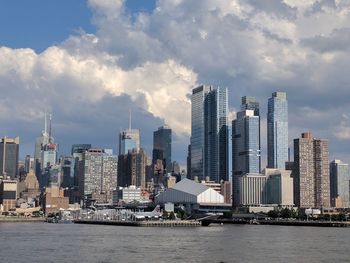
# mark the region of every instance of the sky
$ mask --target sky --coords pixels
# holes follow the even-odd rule
[[[176,0],[141,1],[137,0],[67,0],[37,1],[5,0],[0,2],[0,136],[21,136],[20,155],[33,154],[35,138],[39,136],[44,125],[44,111],[53,112],[53,134],[62,154],[68,154],[73,143],[90,143],[97,147],[117,149],[119,129],[128,127],[129,109],[132,113],[132,127],[141,129],[142,146],[151,154],[153,131],[165,123],[173,129],[173,159],[185,164],[190,132],[190,96],[192,88],[200,84],[228,87],[230,118],[233,119],[240,106],[240,98],[245,95],[255,96],[260,103],[261,110],[263,163],[266,163],[266,123],[267,101],[273,91],[286,91],[289,104],[289,141],[291,148],[295,139],[304,131],[312,131],[315,137],[329,139],[330,147],[330,159],[338,158],[350,163],[350,73],[350,2],[337,0]]]

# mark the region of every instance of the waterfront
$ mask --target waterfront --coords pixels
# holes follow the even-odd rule
[[[350,255],[348,248],[350,241],[350,229],[282,226],[240,225],[230,225],[193,228],[142,228],[115,226],[33,223],[0,223],[0,233],[3,241],[0,250],[1,262],[120,262],[287,262],[348,262]]]

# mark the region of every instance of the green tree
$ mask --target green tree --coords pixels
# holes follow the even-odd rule
[[[292,213],[290,209],[286,208],[282,209],[280,213],[280,217],[285,218],[290,218],[292,217]]]
[[[175,215],[173,211],[171,212],[170,213],[168,218],[171,220],[174,220],[175,219]]]
[[[278,211],[274,210],[270,210],[272,211],[269,211],[267,215],[272,218],[277,218],[279,215]]]

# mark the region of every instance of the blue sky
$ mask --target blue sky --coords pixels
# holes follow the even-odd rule
[[[173,130],[173,159],[185,165],[190,133],[190,90],[200,84],[209,84],[228,88],[230,120],[234,119],[240,103],[241,95],[255,96],[261,105],[262,158],[266,163],[266,123],[267,101],[273,91],[287,91],[289,107],[289,146],[302,132],[312,131],[315,137],[330,139],[330,159],[337,158],[350,163],[350,73],[350,3],[346,1],[320,0],[276,0],[272,1],[242,0],[159,0],[155,1],[137,0],[44,0],[27,1],[13,0],[2,0],[0,4],[0,98],[0,136],[21,137],[21,156],[34,153],[34,140],[42,131],[45,109],[53,113],[53,131],[61,153],[69,153],[73,143],[90,143],[97,147],[117,149],[118,131],[128,126],[129,108],[133,113],[133,127],[141,130],[142,145],[150,155],[152,148],[152,133],[161,125],[168,124]]]
[[[91,33],[94,33],[96,29],[91,23],[92,13],[85,0],[37,0],[33,1],[13,0],[1,0],[0,17],[0,46],[6,46],[14,48],[31,48],[38,52],[41,52],[48,47],[64,41],[70,35],[75,34],[81,30]],[[155,0],[127,0],[126,5],[127,11],[133,14],[140,12],[152,12],[155,6]]]

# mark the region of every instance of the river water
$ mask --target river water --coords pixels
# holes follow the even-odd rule
[[[112,226],[61,224],[35,223],[0,223],[0,262],[113,262],[350,262],[350,228],[327,228],[284,226],[240,225],[233,225],[187,228],[155,228]]]

